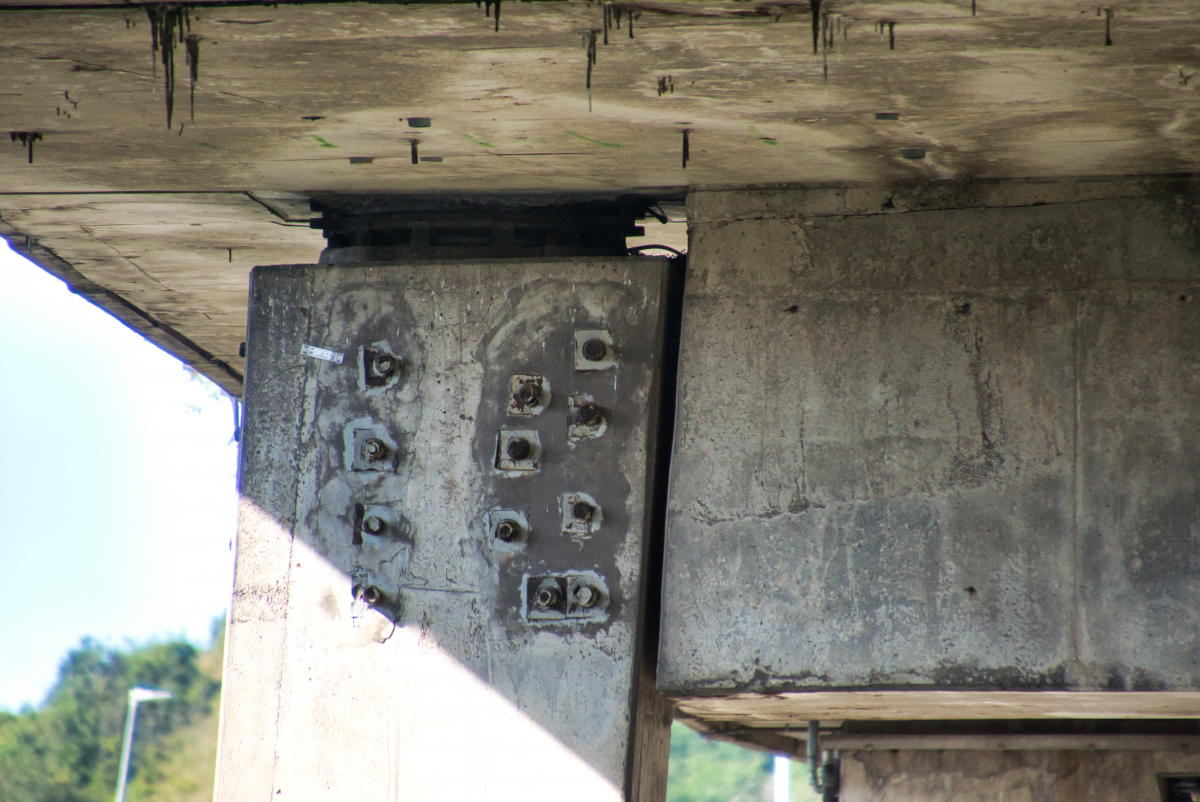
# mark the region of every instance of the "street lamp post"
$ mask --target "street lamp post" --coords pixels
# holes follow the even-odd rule
[[[128,770],[131,753],[136,712],[138,702],[172,698],[173,694],[168,691],[156,690],[140,687],[134,687],[128,691],[129,704],[124,737],[124,741],[119,779],[115,802],[124,802]]]
[[[789,758],[775,754],[773,764],[773,802],[790,802],[791,798],[790,778],[791,762]]]

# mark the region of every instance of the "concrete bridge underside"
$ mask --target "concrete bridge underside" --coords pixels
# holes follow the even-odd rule
[[[812,720],[828,755],[840,754],[842,800],[1189,799],[1200,732],[1200,497],[1198,309],[1200,234],[1197,133],[1200,9],[1183,0],[1147,0],[1098,9],[1069,2],[714,1],[441,3],[0,3],[0,233],[14,248],[247,403],[240,528],[222,741],[220,798],[500,798],[569,787],[588,798],[658,799],[665,781],[664,727],[672,712],[713,737],[803,756]],[[624,204],[643,218],[627,243],[687,245],[684,262],[562,251],[543,235],[537,257],[421,260],[410,233],[575,204]],[[325,257],[312,206],[357,219],[395,254],[365,266]],[[542,400],[521,406],[522,376],[537,376]],[[582,346],[599,338],[611,351],[589,363]],[[563,598],[539,607],[542,591],[559,581]],[[370,439],[389,456],[362,466]],[[380,353],[396,357],[396,373],[373,368]],[[323,348],[343,361],[301,354],[302,345]],[[502,518],[525,534],[497,540]],[[433,743],[454,759],[427,763]]]

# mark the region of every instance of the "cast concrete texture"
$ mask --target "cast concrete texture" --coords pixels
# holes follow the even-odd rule
[[[288,207],[241,192],[147,194],[145,193],[0,194],[0,235],[6,236],[14,249],[68,283],[72,290],[88,298],[163,348],[207,375],[227,392],[241,396],[243,364],[238,345],[245,340],[248,271],[256,264],[313,261],[325,242],[318,232],[307,227],[307,203],[291,201]],[[303,219],[290,215],[305,209]]]
[[[1158,195],[1064,202],[1027,184],[1001,208],[957,208],[953,194],[820,192],[695,193],[688,199],[692,233],[682,337],[678,412],[667,539],[659,687],[679,696],[828,689],[1193,690],[1200,684],[1200,562],[1200,449],[1192,436],[1200,422],[1200,369],[1194,345],[1200,335],[1200,195],[1180,184]],[[1122,694],[1112,694],[1113,706],[1093,709],[1119,715]],[[737,721],[734,700],[714,701]],[[777,698],[773,715],[786,719],[788,704]]]
[[[813,54],[811,6],[803,0],[615,2],[622,28],[600,36],[589,113],[583,33],[605,27],[599,2],[503,3],[499,31],[475,4],[310,4],[230,7],[202,0],[187,4],[199,52],[193,121],[186,45],[176,42],[175,116],[167,129],[162,56],[152,53],[147,4],[88,0],[0,0],[0,132],[38,133],[31,164],[19,140],[0,147],[0,234],[47,267],[232,391],[239,393],[246,275],[252,264],[316,261],[321,239],[303,227],[305,200],[315,192],[506,193],[541,191],[681,193],[685,190],[820,182],[857,183],[1188,172],[1200,169],[1196,147],[1200,9],[1192,0],[1131,0],[1117,7],[1106,47],[1104,17],[1074,0],[1012,0],[971,2],[826,1],[822,8],[833,34],[823,56]],[[411,164],[410,139],[419,139],[419,154],[442,161]],[[682,167],[682,130],[689,129],[691,162]],[[99,195],[122,192],[120,213]],[[408,127],[414,117],[431,117],[431,128]],[[217,193],[184,215],[201,193]]]
[[[1200,773],[1200,756],[1176,753],[1060,751],[1056,752],[1012,751],[921,752],[897,751],[893,752],[853,752],[844,756],[841,802],[928,802],[932,800],[953,800],[957,802],[1123,802],[1159,800],[1156,773]]]
[[[630,258],[272,267],[255,271],[252,292],[236,577],[228,646],[217,800],[448,799],[497,800],[542,798],[659,800],[665,792],[670,707],[655,694],[641,651],[651,484],[655,457],[666,260]],[[609,594],[597,617],[535,622],[527,577],[548,575],[594,576]],[[518,477],[496,470],[498,433],[514,427],[538,432],[537,473]],[[606,329],[612,336],[616,365],[592,373],[575,369],[575,330]],[[568,492],[588,492],[603,510],[603,522],[590,534],[564,535],[559,497]],[[509,413],[512,374],[539,374],[548,380],[551,400],[537,416],[515,417]],[[608,425],[599,438],[569,441],[567,396],[592,394]],[[378,388],[364,383],[363,348],[393,353],[402,362],[396,382]],[[362,469],[354,441],[363,430],[389,444],[384,470]],[[529,525],[513,544],[495,539],[489,517],[496,509],[517,511]],[[343,353],[340,364],[301,355],[304,344]],[[362,530],[364,513],[387,522],[381,535]],[[364,589],[379,588],[381,599],[368,605]]]

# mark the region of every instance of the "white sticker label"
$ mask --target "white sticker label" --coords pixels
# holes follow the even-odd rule
[[[330,350],[309,345],[303,345],[301,349],[302,355],[340,364],[344,361],[344,354]]]

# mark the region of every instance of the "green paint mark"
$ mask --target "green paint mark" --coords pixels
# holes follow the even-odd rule
[[[768,145],[778,145],[778,142],[773,138],[765,136],[762,136],[755,126],[748,126],[749,132],[755,136],[761,141]]]
[[[335,148],[339,147],[331,143],[322,137],[314,135],[311,137],[318,142],[322,148]]]
[[[199,142],[198,146],[214,150],[218,149],[217,147],[207,143]]]
[[[464,134],[463,137],[482,147],[491,148],[495,147],[494,145],[485,141],[479,137],[471,134]]]
[[[585,141],[605,147],[616,148],[622,147],[622,145],[615,143],[607,143],[587,137],[573,131],[566,131],[567,135],[575,137]]]

